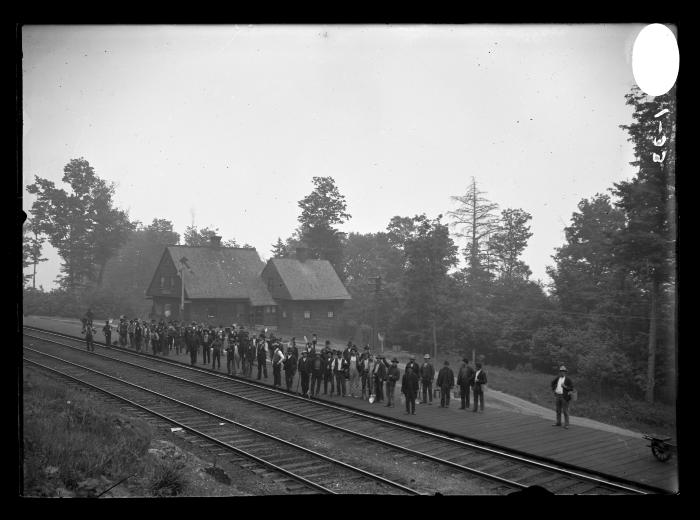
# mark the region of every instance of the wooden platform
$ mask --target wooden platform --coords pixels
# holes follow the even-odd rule
[[[678,460],[676,456],[664,463],[654,458],[646,440],[583,426],[572,426],[568,429],[553,426],[554,411],[551,420],[525,414],[489,408],[488,392],[485,396],[485,411],[481,413],[459,409],[460,401],[452,399],[449,408],[440,408],[438,399],[431,405],[416,404],[416,415],[406,415],[398,386],[395,394],[396,406],[392,408],[386,407],[384,402],[371,404],[358,398],[331,398],[321,394],[322,399],[355,407],[369,413],[376,414],[474,440],[483,442],[558,462],[573,465],[599,473],[629,480],[675,493],[679,491]],[[41,319],[26,318],[24,323],[75,335],[80,335],[80,322],[67,320]],[[261,381],[272,385],[272,370],[268,365],[268,378]],[[189,363],[189,356],[182,354],[177,359]],[[226,356],[222,356],[222,372],[226,371]],[[99,322],[95,322],[99,332],[95,339],[102,340]],[[253,381],[257,375],[257,366],[253,372]]]

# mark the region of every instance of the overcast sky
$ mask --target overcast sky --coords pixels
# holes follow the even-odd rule
[[[23,27],[23,171],[25,187],[37,175],[61,183],[64,166],[73,158],[85,157],[100,177],[117,184],[115,203],[144,224],[157,217],[171,220],[179,234],[194,220],[197,227],[218,227],[224,237],[253,245],[265,260],[278,237],[287,238],[298,225],[298,201],[312,190],[312,176],[333,176],[353,218],[341,230],[362,233],[384,231],[391,217],[425,213],[431,218],[455,208],[449,196],[464,194],[472,176],[489,199],[504,208],[521,208],[530,213],[532,236],[523,259],[533,270],[533,279],[549,283],[545,270],[555,249],[564,243],[564,231],[578,202],[634,175],[632,146],[618,125],[630,123],[632,110],[623,99],[634,83],[631,60],[633,42],[642,25],[316,26],[33,26]],[[59,256],[47,246],[49,261],[38,266],[37,283],[51,289],[59,267]],[[29,210],[33,200],[25,191],[23,208]]]

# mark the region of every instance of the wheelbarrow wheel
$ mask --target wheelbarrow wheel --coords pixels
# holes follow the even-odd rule
[[[661,443],[653,443],[651,447],[653,455],[660,461],[665,462],[671,458],[672,454],[671,449],[667,446]]]

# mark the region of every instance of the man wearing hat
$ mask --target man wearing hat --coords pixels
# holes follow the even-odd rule
[[[376,395],[375,402],[383,402],[383,387],[384,381],[386,377],[386,366],[383,354],[379,354],[376,359],[372,372],[373,384],[374,390]]]
[[[445,360],[443,368],[439,372],[437,380],[437,385],[440,389],[441,399],[441,403],[440,407],[449,407],[450,399],[450,392],[454,385],[454,374],[449,365],[449,361]]]
[[[484,399],[483,386],[487,384],[486,372],[483,370],[481,362],[476,362],[476,369],[473,382],[474,404],[473,412],[477,412],[478,408],[482,413],[484,410]]]
[[[333,396],[335,385],[334,386],[333,365],[333,353],[330,346],[330,342],[328,340],[325,347],[321,353],[323,364],[323,381],[324,395],[328,394],[328,386],[330,383],[330,396]]]
[[[420,371],[415,374],[420,376],[420,379],[423,387],[421,404],[428,404],[432,405],[432,385],[435,373],[434,368],[431,363],[429,354],[424,354],[424,362],[420,368]]]
[[[401,390],[406,399],[406,414],[411,414],[415,415],[415,401],[418,394],[418,376],[414,373],[412,369],[407,367],[402,380]]]
[[[370,372],[373,365],[373,362],[369,346],[365,346],[358,363],[358,369],[360,374],[362,389],[362,399],[368,398],[371,394],[371,383]]]
[[[387,407],[394,407],[394,395],[395,387],[396,383],[400,377],[400,371],[398,367],[398,359],[394,357],[389,367],[387,372],[386,385]]]
[[[475,372],[473,368],[469,366],[469,359],[465,357],[457,377],[457,385],[460,389],[461,404],[460,409],[470,409],[470,396],[471,388],[473,385],[474,376]]]
[[[333,373],[335,377],[336,385],[336,392],[338,396],[345,397],[347,391],[346,386],[346,379],[348,368],[348,361],[342,356],[340,350],[335,350],[335,357],[333,361]]]
[[[298,369],[302,392],[302,396],[309,397],[309,388],[310,366],[308,356],[308,352],[304,350],[301,354],[298,364]]]
[[[297,350],[290,345],[287,349],[284,363],[286,387],[289,392],[291,389],[294,377],[297,370],[298,362],[296,351]]]
[[[552,380],[551,387],[555,395],[556,417],[556,423],[552,426],[561,426],[561,415],[564,414],[564,428],[568,430],[569,424],[569,419],[568,408],[571,397],[571,393],[574,389],[572,380],[568,377],[566,367],[562,365],[559,369],[559,375]]]
[[[348,363],[349,385],[349,393],[352,398],[356,398],[359,392],[360,372],[361,368],[360,359],[356,348],[353,344],[350,351],[350,357]]]

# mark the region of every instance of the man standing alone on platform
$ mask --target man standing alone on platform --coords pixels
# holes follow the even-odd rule
[[[424,354],[424,362],[420,369],[420,377],[423,389],[422,394],[422,404],[428,404],[432,405],[432,385],[434,377],[434,369],[430,361],[430,354]]]
[[[470,409],[470,394],[473,383],[475,372],[469,365],[469,359],[464,357],[462,366],[460,369],[457,380],[457,385],[460,389],[461,404],[460,409]]]
[[[449,367],[449,361],[446,360],[443,367],[438,374],[437,385],[440,389],[441,401],[440,407],[445,407],[449,408],[450,398],[450,391],[454,385],[454,373]]]
[[[574,389],[572,380],[567,375],[567,370],[565,366],[560,366],[560,373],[558,377],[555,377],[551,383],[551,387],[555,395],[556,415],[556,423],[552,426],[561,426],[561,415],[564,414],[564,428],[568,430],[569,424],[569,419],[568,408],[571,397],[571,393]]]
[[[406,414],[411,414],[415,415],[415,403],[418,392],[418,377],[409,366],[408,366],[402,379],[401,391],[405,395],[406,401]]]
[[[476,362],[476,371],[474,377],[473,392],[474,390],[474,405],[473,412],[477,412],[478,408],[482,413],[484,410],[484,400],[483,385],[487,385],[487,379],[486,374],[482,367],[482,363]]]

